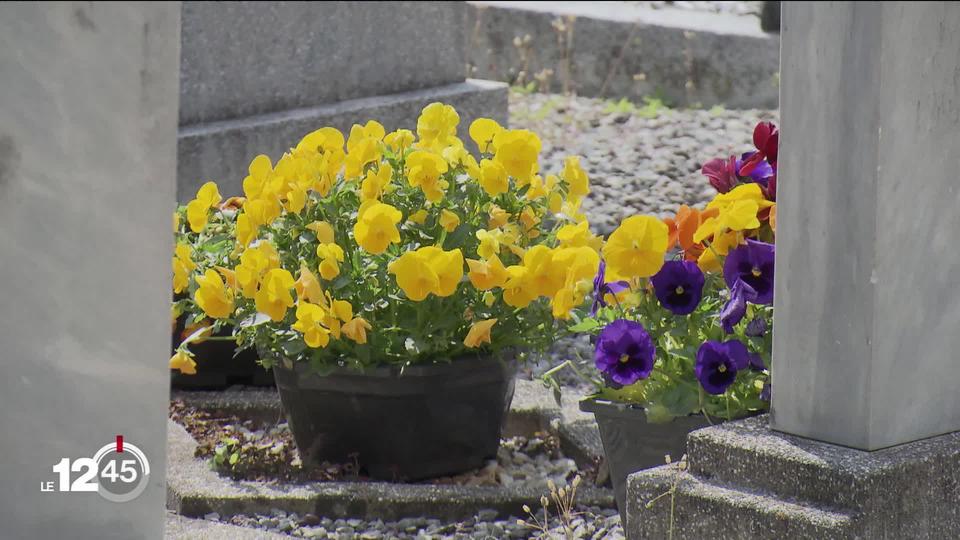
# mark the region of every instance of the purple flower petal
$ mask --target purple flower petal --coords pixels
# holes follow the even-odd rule
[[[601,332],[595,348],[595,366],[608,378],[618,384],[626,386],[648,377],[653,369],[656,349],[652,339],[640,323],[623,319],[619,319],[606,326]]]
[[[775,248],[773,244],[748,239],[745,244],[737,247],[729,252],[724,263],[723,273],[726,284],[732,289],[738,281],[742,281],[751,287],[756,293],[756,298],[748,301],[759,304],[772,304],[774,289],[774,272]]]
[[[696,263],[691,261],[667,261],[658,273],[654,275],[651,279],[655,294],[662,305],[676,315],[686,315],[694,311],[701,301],[705,278],[702,272]]]
[[[721,310],[720,315],[721,325],[726,334],[733,333],[733,329],[742,319],[746,313],[746,303],[749,301],[753,302],[757,297],[756,291],[748,284],[741,280],[738,280],[731,289],[731,293],[730,298]]]
[[[695,368],[695,375],[702,386],[709,394],[716,395],[723,394],[735,380],[738,371],[746,368],[750,362],[748,350],[744,344],[736,339],[724,342],[706,341],[699,347],[697,354]]]

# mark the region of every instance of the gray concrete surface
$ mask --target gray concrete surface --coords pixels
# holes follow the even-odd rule
[[[688,439],[688,471],[678,475],[668,466],[633,474],[628,481],[627,533],[630,538],[657,538],[665,536],[670,524],[670,495],[646,508],[647,502],[677,485],[673,516],[676,538],[701,538],[706,532],[724,538],[951,538],[960,531],[960,517],[956,511],[960,496],[960,434],[954,433],[872,452],[837,446],[770,430],[767,415],[711,427],[691,433]]]
[[[625,97],[639,103],[644,96],[661,97],[675,106],[701,105],[705,107],[721,104],[731,108],[776,108],[778,101],[779,36],[762,32],[757,17],[689,10],[659,10],[623,2],[558,2],[479,1],[469,2],[467,30],[467,60],[472,69],[469,76],[527,84],[546,68],[554,72],[549,84],[538,89],[547,92],[572,91],[585,96],[618,98]]]
[[[954,362],[960,339],[957,329],[960,301],[953,270],[960,265],[954,232],[960,225],[960,191],[956,187],[956,155],[960,154],[960,101],[956,100],[960,34],[946,30],[960,26],[960,5],[946,2],[916,3],[896,2],[878,3],[784,3],[783,30],[783,81],[778,196],[777,276],[776,280],[772,426],[781,431],[863,449],[878,449],[960,429],[960,374]]]
[[[289,537],[289,536],[256,529],[247,528],[200,519],[192,519],[168,512],[165,526],[164,538],[170,540],[281,540]]]
[[[191,1],[182,3],[181,125],[230,119],[440,86],[463,81],[465,74],[463,40],[465,5],[461,2],[245,2],[216,3]]]
[[[179,52],[179,2],[118,4],[66,2],[62,3],[5,3],[0,6],[0,265],[3,300],[0,304],[0,341],[3,345],[4,375],[0,381],[0,477],[5,485],[0,496],[0,536],[11,539],[58,538],[110,540],[153,539],[162,537],[165,434],[169,382],[171,212],[174,204]],[[51,468],[63,459],[91,458],[102,447],[113,444],[118,433],[142,450],[150,466],[150,477],[138,498],[122,504],[108,501],[94,492],[41,492],[41,482],[60,483]],[[77,468],[69,483],[80,481],[81,469]]]

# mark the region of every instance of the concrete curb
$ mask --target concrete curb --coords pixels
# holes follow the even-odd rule
[[[550,82],[538,90],[548,92],[572,91],[582,96],[624,98],[638,102],[645,96],[659,96],[674,106],[704,106],[723,105],[730,108],[776,108],[778,104],[779,35],[761,32],[758,18],[728,14],[669,9],[656,10],[620,2],[550,2],[468,1],[467,53],[469,76],[516,82],[521,71],[525,72],[524,83],[534,81],[534,76],[546,68],[554,71]]]
[[[484,486],[404,485],[374,482],[334,482],[305,485],[287,485],[225,479],[210,469],[208,462],[194,458],[197,443],[180,424],[168,421],[168,453],[167,508],[188,517],[200,517],[213,511],[227,518],[239,514],[268,513],[273,509],[331,517],[394,520],[406,517],[427,517],[450,520],[466,519],[484,509],[495,509],[502,515],[522,515],[522,505],[537,506],[543,493],[536,489],[509,489]],[[597,429],[591,418],[568,404],[558,408],[547,390],[537,382],[518,380],[515,402],[508,420],[507,434],[517,434],[545,430],[557,433],[565,450],[579,463],[594,463],[602,454],[598,432],[594,446],[582,433]],[[252,392],[174,392],[172,398],[183,400],[190,405],[225,412],[261,415],[265,418],[273,418],[282,413],[275,391],[259,390]],[[612,490],[605,488],[580,488],[577,501],[586,506],[610,507],[614,505]],[[565,437],[564,432],[577,432],[579,437]]]

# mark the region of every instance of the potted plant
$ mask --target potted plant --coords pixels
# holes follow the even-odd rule
[[[196,370],[189,348],[200,339],[235,341],[238,348],[256,348],[263,366],[274,371],[283,406],[304,462],[357,462],[373,478],[412,479],[453,473],[477,467],[496,453],[504,417],[512,398],[515,363],[548,346],[569,321],[571,311],[586,298],[599,264],[598,239],[592,236],[578,206],[589,190],[587,176],[576,158],[568,158],[558,175],[539,174],[540,139],[530,131],[505,129],[489,118],[474,121],[468,131],[479,152],[479,161],[455,134],[460,119],[453,107],[435,102],[424,109],[414,132],[402,128],[388,134],[377,121],[353,126],[348,137],[328,126],[308,134],[274,164],[266,155],[255,157],[243,182],[244,196],[224,203],[214,182],[202,186],[195,199],[175,214],[174,285],[188,296],[173,303],[176,311],[215,321],[187,337],[171,359],[171,367],[187,372]],[[235,328],[229,337],[210,336],[228,324]]]
[[[755,151],[705,163],[702,171],[719,193],[701,210],[682,205],[674,217],[663,220],[650,216],[628,216],[604,243],[602,261],[594,283],[594,298],[590,311],[576,315],[578,322],[569,330],[591,334],[595,346],[593,383],[597,392],[579,402],[581,409],[596,415],[619,509],[623,513],[626,477],[637,470],[663,464],[665,455],[677,457],[684,453],[687,433],[707,425],[759,413],[768,409],[773,297],[777,128],[766,122],[758,125],[754,133]],[[544,375],[548,383],[556,384],[552,375],[569,361]]]

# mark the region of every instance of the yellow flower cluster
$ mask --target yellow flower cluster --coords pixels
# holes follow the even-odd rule
[[[398,302],[422,303],[432,297],[455,298],[464,320],[460,339],[467,348],[492,343],[496,322],[513,324],[519,311],[542,297],[554,318],[565,319],[584,301],[599,266],[602,240],[592,234],[579,206],[589,191],[589,180],[577,157],[567,158],[558,174],[540,174],[541,139],[532,131],[506,128],[486,117],[472,122],[467,131],[479,154],[476,158],[457,135],[461,117],[451,106],[435,102],[424,108],[414,131],[399,129],[389,133],[375,120],[352,126],[348,136],[327,126],[308,134],[274,163],[266,154],[254,157],[242,182],[243,196],[223,201],[216,184],[207,182],[173,220],[179,239],[172,263],[175,293],[191,292],[191,302],[179,305],[215,320],[252,327],[264,324],[275,330],[274,341],[297,335],[308,348],[322,348],[344,335],[361,346],[385,322],[379,312]],[[618,260],[627,266],[657,247],[644,230],[625,236]],[[188,352],[183,348],[170,363],[185,372],[194,369]],[[224,233],[232,238],[226,250],[221,249]],[[189,230],[180,229],[181,214],[185,215]],[[354,316],[355,306],[366,316]]]

